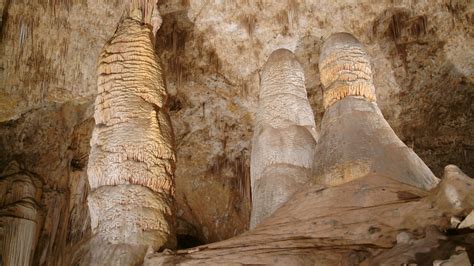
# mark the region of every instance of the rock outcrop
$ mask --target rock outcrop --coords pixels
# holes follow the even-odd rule
[[[310,176],[317,136],[313,112],[307,98],[303,69],[293,53],[285,49],[278,49],[271,54],[263,68],[261,76],[259,102],[252,144],[251,165],[252,208],[250,226],[252,228],[269,216],[307,182]]]
[[[88,166],[88,174],[91,190],[88,199],[93,237],[77,255],[79,261],[83,264],[105,263],[112,265],[135,264],[140,262],[148,249],[157,251],[163,247],[174,247],[176,243],[174,231],[174,179],[175,161],[174,138],[170,120],[167,111],[167,93],[164,85],[160,63],[154,49],[153,33],[160,24],[158,15],[152,15],[156,1],[133,1],[127,17],[120,22],[116,32],[109,42],[105,45],[99,58],[98,93],[95,104],[95,126],[92,137]],[[87,256],[82,256],[82,252],[86,252]]]
[[[315,184],[308,184],[273,214],[254,229],[235,238],[186,250],[148,255],[144,265],[236,264],[309,265],[378,265],[382,264],[399,265],[407,263],[430,264],[438,260],[449,259],[451,254],[457,254],[459,249],[472,251],[474,241],[469,233],[445,234],[450,227],[450,218],[454,216],[465,216],[474,206],[474,180],[459,171],[452,171],[453,166],[447,166],[444,177],[437,187],[429,192],[383,176],[370,175],[335,186],[323,186]]]
[[[353,36],[347,33],[338,33],[332,35],[325,43],[322,49],[319,65],[321,79],[324,89],[323,95],[325,110],[321,125],[321,133],[320,142],[316,149],[316,154],[322,155],[314,161],[314,181],[329,185],[338,185],[368,175],[382,176],[398,180],[407,184],[428,190],[434,187],[439,181],[419,157],[399,139],[383,116],[375,101],[375,88],[373,82],[373,73],[369,57],[363,45]]]

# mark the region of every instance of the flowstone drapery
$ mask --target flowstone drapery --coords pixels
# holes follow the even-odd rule
[[[88,198],[93,236],[85,247],[86,257],[80,251],[76,258],[84,264],[105,263],[112,265],[134,264],[142,262],[146,250],[158,251],[161,247],[175,247],[173,206],[175,157],[173,138],[173,132],[166,107],[167,95],[162,76],[159,60],[154,50],[153,36],[160,24],[160,17],[154,12],[156,1],[133,1],[128,16],[121,21],[114,35],[102,50],[99,59],[98,93],[95,104],[95,126],[92,137],[88,168],[88,176],[92,191]]]
[[[254,228],[260,221],[269,216],[308,181],[311,174],[311,168],[314,157],[314,149],[317,138],[313,113],[307,98],[303,69],[293,53],[285,49],[280,49],[273,52],[268,59],[262,71],[260,88],[259,103],[252,145],[251,166],[252,207],[250,227]]]
[[[39,204],[42,193],[42,181],[30,173],[21,170],[16,162],[12,162],[0,176],[0,251],[1,265],[31,265],[41,226],[41,220]]]

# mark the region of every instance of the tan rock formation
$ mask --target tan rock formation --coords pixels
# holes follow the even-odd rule
[[[88,176],[92,191],[88,198],[93,238],[76,257],[83,264],[107,263],[111,265],[134,264],[139,263],[147,249],[158,250],[164,246],[175,246],[173,209],[175,156],[173,132],[166,107],[167,94],[163,81],[159,60],[154,50],[153,32],[160,25],[156,14],[152,15],[156,1],[133,1],[127,17],[120,23],[112,39],[105,45],[99,58],[98,94],[96,99],[94,116],[96,124],[91,141],[91,149],[88,165]],[[87,256],[81,256],[82,252],[86,252]]]
[[[314,177],[316,181],[330,185],[338,185],[368,175],[385,176],[424,189],[428,190],[434,187],[438,181],[431,171],[419,157],[399,139],[383,116],[375,101],[375,90],[372,79],[373,74],[369,57],[362,44],[354,37],[347,33],[338,33],[332,35],[325,43],[322,49],[319,66],[322,83],[324,87],[324,104],[326,109],[321,126],[321,138],[315,153],[324,155],[314,161]]]
[[[19,169],[17,164],[13,161],[0,176],[0,252],[1,264],[6,266],[13,265],[31,265],[33,258],[41,227],[41,220],[39,204],[42,192],[42,181],[30,174]]]
[[[474,180],[461,173],[449,173],[451,169],[446,169],[446,174],[436,189],[429,192],[383,176],[370,175],[336,186],[323,186],[316,184],[309,184],[295,195],[272,215],[253,230],[231,239],[182,251],[149,255],[145,260],[145,265],[241,264],[316,265],[400,265],[406,263],[429,263],[441,258],[449,258],[450,252],[454,252],[458,244],[462,249],[474,245],[472,238],[442,235],[449,227],[450,216],[465,215],[474,207]]]
[[[251,166],[252,208],[250,226],[252,228],[265,218],[269,216],[303,185],[306,183],[311,173],[311,168],[314,157],[314,149],[317,138],[313,113],[308,101],[305,86],[303,69],[293,53],[285,49],[278,49],[271,54],[262,71],[260,87],[259,103],[252,145]]]
[[[250,151],[259,93],[259,74],[270,53],[282,46],[294,52],[304,69],[308,97],[318,125],[323,115],[322,90],[318,68],[319,52],[325,39],[334,32],[350,30],[366,47],[376,70],[374,77],[378,107],[399,138],[421,158],[438,178],[442,175],[444,165],[455,163],[469,176],[474,176],[473,134],[474,130],[474,37],[473,33],[474,1],[367,1],[248,1],[166,0],[158,4],[164,23],[158,32],[156,48],[163,65],[169,97],[170,113],[177,142],[176,201],[178,219],[191,226],[179,232],[179,239],[185,239],[187,235],[195,236],[203,243],[217,242],[243,233],[248,227],[250,208]],[[0,1],[1,18],[0,67],[0,173],[13,159],[44,182],[40,204],[44,220],[32,265],[71,265],[68,258],[91,233],[87,196],[90,190],[86,171],[93,125],[93,105],[97,92],[97,59],[105,42],[111,38],[129,1],[51,0],[21,1]],[[449,230],[461,237],[471,237],[460,234],[457,226]],[[470,221],[458,216],[459,225]]]

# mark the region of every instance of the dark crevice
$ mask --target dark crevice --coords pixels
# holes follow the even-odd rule
[[[196,237],[190,235],[178,234],[177,237],[177,248],[180,249],[186,249],[191,248],[205,244],[205,243]]]

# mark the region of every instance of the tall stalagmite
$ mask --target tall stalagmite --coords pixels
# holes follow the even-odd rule
[[[107,258],[107,263],[114,265],[135,265],[143,260],[145,252],[150,248],[155,250],[175,244],[173,209],[175,155],[172,129],[166,106],[167,94],[163,81],[159,60],[154,50],[153,36],[161,22],[155,7],[156,1],[135,1],[130,10],[129,15],[121,21],[115,34],[102,50],[98,64],[98,93],[95,104],[95,126],[91,142],[91,149],[88,166],[88,176],[92,191],[88,199],[93,237],[89,243],[87,256],[78,259],[86,264],[101,263]]]
[[[317,138],[313,113],[307,98],[303,69],[293,53],[285,49],[278,49],[271,54],[262,71],[260,89],[259,104],[252,145],[251,164],[252,208],[250,227],[254,227],[263,219],[270,215],[307,181],[310,175],[312,163],[314,159],[314,148]]]
[[[324,88],[323,98],[325,111],[321,126],[321,137],[315,154],[325,154],[314,160],[314,178],[319,182],[331,185],[341,184],[371,174],[392,178],[417,187],[428,190],[434,187],[439,181],[419,157],[399,139],[385,119],[376,103],[375,88],[373,82],[373,74],[369,57],[363,45],[354,37],[347,33],[335,33],[324,44],[320,58],[319,65],[321,82]]]

